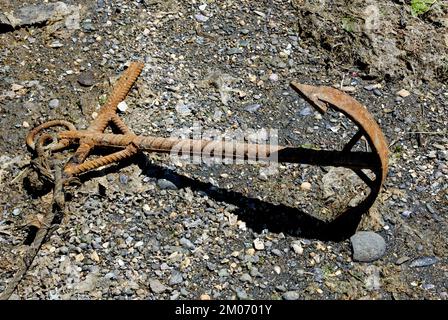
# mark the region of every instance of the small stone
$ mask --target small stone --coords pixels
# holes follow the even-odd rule
[[[437,258],[433,256],[429,256],[427,257],[423,257],[413,260],[409,266],[412,267],[425,267],[430,266],[438,262],[438,258]]]
[[[52,42],[49,46],[52,48],[58,48],[63,47],[63,44],[58,40],[56,40]]]
[[[406,256],[405,256],[403,257],[402,257],[396,260],[395,264],[398,265],[400,265],[404,263],[409,260],[410,260],[410,258]]]
[[[241,300],[247,300],[248,298],[248,297],[247,293],[243,290],[239,288],[235,290],[237,295],[237,298]]]
[[[403,98],[407,97],[411,94],[408,90],[404,89],[400,89],[402,90],[399,90],[396,94],[401,97]]]
[[[311,184],[308,182],[303,182],[300,187],[303,191],[310,191],[311,189]]]
[[[119,178],[120,183],[125,185],[126,184],[127,184],[129,179],[127,175],[123,174],[121,174],[120,173]]]
[[[126,111],[128,108],[127,103],[125,101],[121,101],[118,105],[117,107],[119,111],[123,112],[127,112]]]
[[[169,285],[175,285],[179,284],[183,282],[183,277],[181,273],[177,271],[173,271],[173,272],[171,276],[169,281]]]
[[[148,204],[144,204],[142,208],[145,214],[147,215],[151,213],[152,212],[150,206]]]
[[[194,15],[195,19],[200,22],[205,22],[209,20],[209,18],[201,14],[198,14]]]
[[[158,185],[160,189],[175,190],[177,190],[178,189],[176,185],[170,181],[165,179],[160,179],[157,181],[157,185]]]
[[[374,232],[368,231],[362,231],[358,232],[350,238],[352,244],[353,252],[353,258],[355,261],[366,262],[371,262],[376,260],[382,257],[386,250],[386,245],[385,241],[381,236]]]
[[[21,209],[18,208],[14,209],[12,213],[14,216],[18,216],[20,214],[20,210]]]
[[[373,92],[376,96],[382,96],[382,92],[378,89],[374,89]]]
[[[356,91],[356,87],[352,86],[344,86],[340,88],[342,91],[352,93]]]
[[[300,299],[300,295],[299,292],[295,291],[286,291],[282,296],[284,300],[298,300]]]
[[[279,78],[277,74],[273,73],[269,76],[269,80],[273,82],[279,81],[278,80]]]
[[[365,90],[370,91],[374,90],[375,89],[380,89],[382,87],[381,84],[371,84],[373,85],[368,85],[364,87]]]
[[[256,112],[260,107],[261,109],[261,105],[259,104],[251,104],[245,107],[244,108],[245,111],[252,113]]]
[[[28,122],[24,121],[22,124],[22,127],[27,128],[31,127],[30,126]]]
[[[49,101],[49,106],[51,109],[56,108],[60,105],[58,104],[60,104],[58,99],[53,99]]]
[[[81,73],[78,78],[78,82],[80,85],[88,87],[93,85],[95,81],[93,72],[91,71],[85,71]]]
[[[409,218],[412,212],[408,210],[406,210],[401,213],[403,217],[408,218]]]
[[[199,299],[202,300],[211,300],[211,299],[210,295],[206,294],[202,294]]]
[[[15,84],[14,82],[11,87],[12,91],[18,91],[24,88],[25,87],[19,84]]]
[[[271,251],[274,255],[278,256],[282,256],[282,252],[278,249],[272,249]]]
[[[240,277],[240,281],[251,283],[252,282],[252,278],[249,274],[245,273]]]
[[[195,247],[195,245],[189,240],[185,238],[181,238],[180,241],[179,241],[181,245],[189,249],[194,249]]]
[[[268,177],[266,173],[264,172],[260,172],[259,177],[260,180],[264,181],[268,181]]]
[[[84,260],[84,255],[81,253],[75,256],[75,260],[76,262],[80,262]]]
[[[90,255],[90,257],[93,261],[98,262],[100,261],[100,259],[96,251],[93,251]]]
[[[199,10],[202,11],[204,11],[206,9],[207,5],[208,4],[203,4],[199,6]]]
[[[229,274],[227,270],[225,269],[220,269],[218,272],[218,276],[221,277],[227,277]]]
[[[264,244],[262,240],[258,238],[256,238],[253,242],[254,248],[257,250],[264,250],[265,248]]]
[[[246,250],[246,254],[250,256],[253,256],[255,254],[255,250],[256,249],[250,248]]]
[[[167,290],[167,287],[160,282],[159,280],[155,279],[150,279],[149,282],[150,289],[155,293],[157,294],[162,293]]]
[[[303,248],[299,242],[293,242],[291,246],[294,252],[299,255],[302,255],[304,250],[303,249]]]
[[[278,266],[274,266],[274,269],[275,273],[280,274],[281,272],[281,268]]]

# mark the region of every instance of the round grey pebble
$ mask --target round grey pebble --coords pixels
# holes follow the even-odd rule
[[[300,295],[299,292],[295,291],[286,291],[282,296],[284,300],[298,300],[300,299]]]
[[[51,109],[56,108],[60,105],[58,104],[60,104],[58,99],[53,99],[49,101],[49,106]]]
[[[376,260],[382,257],[386,250],[386,242],[381,236],[374,232],[368,231],[361,231],[358,232],[350,238],[353,250],[353,260],[361,262],[371,262]]]
[[[78,82],[80,85],[88,87],[93,85],[95,81],[94,75],[92,71],[85,71],[80,74],[78,78]]]
[[[165,179],[160,179],[157,181],[157,185],[158,185],[160,189],[175,190],[177,190],[178,189],[176,185],[170,181]]]

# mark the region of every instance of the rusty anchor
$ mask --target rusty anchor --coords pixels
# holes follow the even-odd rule
[[[362,204],[364,212],[372,205],[380,192],[388,172],[388,148],[386,140],[380,128],[366,108],[353,98],[335,88],[323,86],[319,87],[292,82],[291,87],[318,111],[323,114],[330,108],[342,113],[357,125],[358,131],[345,145],[341,150],[317,150],[299,147],[203,140],[167,138],[135,135],[119,117],[116,112],[118,104],[123,101],[145,65],[140,62],[132,62],[115,85],[109,98],[86,130],[77,130],[73,124],[64,120],[55,120],[44,123],[31,130],[26,138],[27,146],[41,154],[43,149],[53,153],[74,145],[79,146],[63,167],[63,174],[66,179],[130,157],[141,151],[164,153],[183,152],[191,155],[212,156],[224,155],[234,158],[265,160],[274,159],[281,163],[297,163],[321,166],[329,166],[350,168],[357,174],[371,191]],[[122,150],[88,161],[89,154],[96,146],[120,148]],[[371,151],[352,151],[353,147],[363,136]],[[67,130],[58,132],[54,135],[45,134],[37,135],[43,130],[56,126],[64,126]],[[104,133],[107,126],[112,123],[119,130],[119,134]],[[366,169],[374,174],[365,174]]]

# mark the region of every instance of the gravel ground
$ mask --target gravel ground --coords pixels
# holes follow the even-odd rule
[[[328,240],[324,234],[301,229],[299,212],[324,220],[332,219],[359,191],[357,183],[346,189],[328,175],[332,169],[295,165],[280,166],[278,173],[267,179],[264,165],[187,165],[163,155],[141,154],[132,161],[93,172],[82,179],[82,185],[70,191],[66,215],[60,227],[44,245],[12,298],[19,299],[447,299],[448,276],[447,207],[448,141],[446,128],[448,120],[448,92],[446,83],[436,81],[414,82],[362,77],[358,66],[344,67],[324,63],[325,50],[302,39],[298,29],[297,1],[128,1],[65,1],[80,7],[80,29],[71,30],[57,23],[28,26],[0,34],[0,155],[0,293],[12,277],[27,246],[27,227],[32,220],[48,211],[52,193],[30,188],[25,182],[10,183],[31,158],[23,140],[31,127],[50,119],[63,118],[70,120],[79,128],[86,128],[115,81],[130,60],[145,60],[145,68],[127,99],[121,116],[135,133],[168,136],[183,128],[193,131],[199,124],[204,129],[230,133],[235,130],[274,128],[279,130],[279,143],[325,148],[341,147],[355,131],[350,122],[333,113],[321,117],[289,88],[289,81],[342,87],[366,106],[378,121],[390,144],[390,171],[384,190],[361,224],[359,229],[377,232],[386,242],[385,254],[373,262],[355,262],[349,237],[341,241]],[[23,1],[0,1],[0,9],[5,12],[24,6]],[[325,188],[337,189],[344,196],[325,202]]]

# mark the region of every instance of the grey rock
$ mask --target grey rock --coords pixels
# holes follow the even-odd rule
[[[66,28],[71,29],[79,29],[79,7],[68,5],[62,2],[55,2],[53,3],[49,3],[34,5],[29,5],[18,9],[11,13],[5,13],[0,16],[0,23],[9,25],[14,28],[37,24],[52,23],[60,22],[61,18],[65,18],[64,23]]]
[[[413,260],[409,266],[412,267],[425,267],[430,266],[438,262],[438,258],[433,256],[426,256],[428,257],[423,257]]]
[[[185,238],[181,238],[180,241],[179,241],[181,245],[189,249],[194,249],[195,247],[195,245],[189,240]]]
[[[229,276],[229,274],[227,270],[225,269],[220,269],[218,272],[218,276],[221,277],[225,277]]]
[[[243,49],[241,48],[230,48],[227,50],[227,54],[230,55],[239,54],[243,53]]]
[[[280,250],[276,249],[272,249],[271,252],[275,255],[280,257],[281,255],[282,257],[282,252]]]
[[[169,285],[175,285],[179,284],[183,282],[183,277],[181,273],[177,271],[173,271],[173,272],[171,276],[169,281]]]
[[[240,277],[240,281],[251,283],[252,282],[252,278],[249,274],[245,273]]]
[[[284,300],[298,300],[300,299],[300,295],[299,292],[295,291],[286,291],[282,296]]]
[[[374,89],[373,92],[376,96],[382,96],[382,92],[378,89]]]
[[[150,289],[155,293],[157,294],[162,293],[168,289],[165,285],[162,284],[159,280],[155,279],[150,279],[149,282]]]
[[[176,185],[170,181],[165,179],[160,179],[157,181],[157,185],[158,185],[160,189],[175,190],[177,190],[178,189]]]
[[[306,107],[300,111],[299,114],[302,116],[307,116],[312,114],[312,110],[308,107]]]
[[[376,260],[382,257],[386,250],[386,244],[384,239],[379,235],[374,232],[368,231],[361,231],[358,232],[350,238],[353,250],[353,258],[355,261],[366,262],[371,262]]]
[[[276,290],[282,292],[286,292],[287,290],[287,288],[283,285],[279,285],[275,287]]]
[[[243,289],[239,288],[237,288],[236,290],[235,288],[236,295],[237,293],[237,298],[241,300],[245,300],[249,299],[247,294]]]
[[[209,20],[209,18],[201,14],[197,14],[194,16],[197,21],[201,22],[205,22]]]
[[[58,99],[53,99],[49,101],[49,106],[51,109],[56,108],[58,107],[60,103]]]
[[[245,107],[244,108],[245,111],[252,113],[256,112],[258,109],[262,107],[260,104],[251,104]]]
[[[94,75],[92,71],[85,71],[81,73],[78,78],[78,82],[80,85],[88,87],[93,85],[95,81]]]

